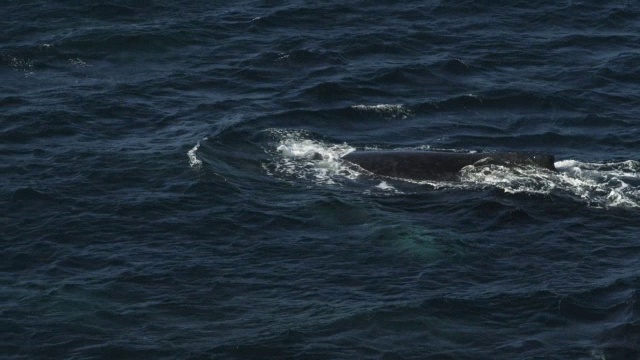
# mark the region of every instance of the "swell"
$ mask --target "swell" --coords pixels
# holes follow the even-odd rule
[[[432,295],[426,300],[387,300],[384,304],[375,302],[363,303],[355,313],[335,313],[312,317],[305,327],[281,328],[270,336],[240,342],[238,347],[223,345],[215,347],[209,351],[220,356],[256,356],[263,353],[267,358],[299,354],[343,354],[348,349],[359,349],[354,353],[363,358],[396,357],[414,357],[441,358],[444,354],[454,358],[474,358],[494,355],[497,348],[502,354],[517,354],[521,357],[536,357],[551,354],[558,357],[597,352],[607,356],[637,356],[637,309],[633,304],[637,295],[622,279],[609,284],[588,290],[561,294],[549,290],[521,291],[485,296],[474,295],[469,298],[458,298],[445,295]],[[593,339],[595,344],[586,344],[575,339]],[[404,337],[394,337],[398,332],[412,334]],[[378,346],[381,341],[392,346]],[[335,338],[343,339],[336,343]],[[537,335],[542,331],[545,335]]]
[[[107,4],[58,2],[7,5],[0,49],[2,125],[3,188],[8,220],[0,251],[3,292],[1,349],[16,357],[156,357],[319,358],[638,358],[637,253],[637,209],[613,203],[618,194],[637,207],[637,153],[638,5],[551,1],[498,3],[463,1],[433,3],[373,4],[240,3],[235,4],[131,1]],[[504,184],[505,174],[493,171],[496,184],[483,179],[471,187],[406,183],[354,174],[353,170],[305,157],[315,151],[335,157],[353,149],[528,150],[555,153],[569,170],[552,178],[524,173],[541,192],[517,191],[532,182]],[[283,156],[288,149],[304,153],[299,158]],[[188,152],[201,163],[190,167]]]

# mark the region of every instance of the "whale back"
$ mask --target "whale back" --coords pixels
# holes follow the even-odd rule
[[[385,176],[418,180],[454,181],[459,179],[459,171],[464,167],[470,165],[488,165],[493,164],[507,166],[533,166],[547,169],[552,171],[556,170],[554,164],[555,160],[553,155],[542,155],[511,152],[503,153],[467,153],[424,151],[355,151],[343,156],[344,160],[355,164],[372,173]]]

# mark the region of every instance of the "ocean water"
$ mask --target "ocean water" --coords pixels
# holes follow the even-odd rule
[[[0,358],[12,359],[640,359],[640,4],[632,1],[348,1],[178,1],[150,0],[99,2],[60,1],[0,2],[0,136],[2,224],[0,255]],[[339,159],[353,150],[521,151],[555,155],[558,171],[494,166],[464,168],[457,182],[416,181],[372,175]]]

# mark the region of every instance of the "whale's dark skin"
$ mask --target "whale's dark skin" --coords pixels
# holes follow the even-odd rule
[[[542,168],[556,172],[553,155],[530,154],[513,152],[493,153],[468,153],[425,151],[354,151],[341,158],[374,174],[392,177],[419,180],[450,181],[460,181],[459,171],[464,167],[470,165],[488,165],[495,164],[509,167],[518,166],[532,166]]]

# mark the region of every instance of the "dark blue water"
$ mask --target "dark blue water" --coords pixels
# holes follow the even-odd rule
[[[640,355],[640,8],[637,2],[551,1],[302,2],[266,1],[137,1],[45,1],[0,3],[0,134],[2,225],[0,255],[0,358],[12,359],[639,359]],[[554,154],[559,172],[492,165],[464,168],[458,182],[412,181],[374,176],[339,159],[355,150],[521,151]]]

